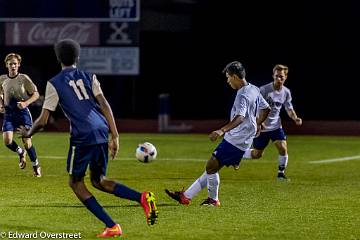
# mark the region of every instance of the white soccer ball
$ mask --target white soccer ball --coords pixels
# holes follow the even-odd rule
[[[136,151],[135,155],[137,160],[144,163],[148,163],[156,159],[157,154],[157,150],[155,146],[152,144],[148,142],[144,142],[144,143],[139,144],[137,148],[136,147]]]

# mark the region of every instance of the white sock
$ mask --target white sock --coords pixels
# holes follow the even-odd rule
[[[39,164],[39,162],[37,158],[33,163],[32,161],[32,166],[38,166]]]
[[[253,149],[247,149],[244,154],[242,158],[249,159],[253,158],[252,157],[251,153]]]
[[[19,146],[16,148],[16,152],[19,154],[21,154],[25,151],[20,147]]]
[[[278,156],[279,172],[284,172],[287,166],[288,160],[288,155],[283,155],[285,156],[280,155]]]
[[[185,197],[191,199],[207,185],[207,175],[206,171],[195,181],[194,182],[184,193]]]
[[[218,200],[218,196],[220,180],[219,173],[217,172],[214,174],[207,174],[207,180],[208,192],[208,196],[214,200]]]

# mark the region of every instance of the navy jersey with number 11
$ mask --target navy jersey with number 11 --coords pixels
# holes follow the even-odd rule
[[[44,103],[42,108],[54,111],[59,104],[68,120],[69,118],[70,124],[71,144],[77,146],[99,144],[108,142],[108,126],[105,118],[101,112],[100,108],[96,100],[95,96],[103,93],[95,74],[91,74],[80,70],[76,68],[65,68],[47,83]]]

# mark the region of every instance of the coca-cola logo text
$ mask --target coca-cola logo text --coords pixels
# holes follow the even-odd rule
[[[61,26],[54,27],[48,26],[43,23],[36,23],[29,32],[27,37],[30,44],[38,44],[42,43],[51,44],[61,39],[70,38],[77,41],[81,44],[83,44],[87,42],[90,36],[89,28],[93,25],[85,23],[69,23],[65,25]]]
[[[51,45],[57,42],[58,40],[68,38],[75,40],[81,44],[94,45],[98,45],[100,40],[99,39],[99,23],[76,23],[39,22],[35,23],[25,22],[17,22],[13,23],[6,23],[6,45]]]

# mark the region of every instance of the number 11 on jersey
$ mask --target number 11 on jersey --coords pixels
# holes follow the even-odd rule
[[[83,100],[85,97],[85,99],[89,99],[89,95],[87,93],[82,79],[78,79],[80,80],[71,80],[70,79],[69,84],[73,89],[77,96],[79,100]]]

